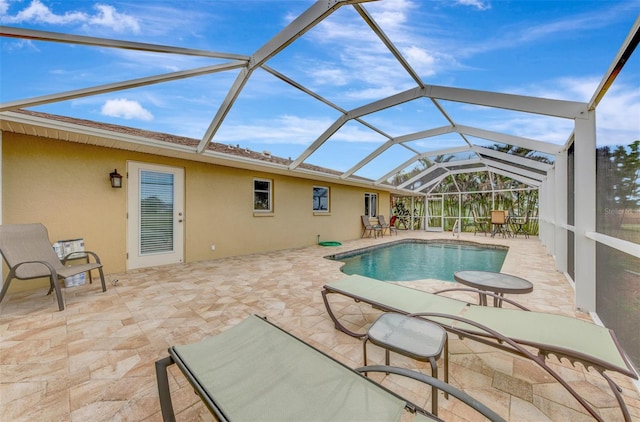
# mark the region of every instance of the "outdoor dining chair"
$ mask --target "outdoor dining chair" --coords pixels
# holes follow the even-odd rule
[[[493,237],[500,232],[506,238],[508,233],[507,229],[508,213],[503,210],[491,210],[491,223],[493,227],[491,237]]]
[[[488,225],[489,225],[487,221],[484,221],[479,218],[477,213],[475,209],[472,209],[473,220],[474,226],[474,236],[475,236],[477,232],[482,232],[486,235],[489,230]]]
[[[515,218],[511,219],[511,223],[514,228],[513,234],[515,238],[521,232],[527,239],[529,236],[528,227],[531,211],[527,211],[525,215],[524,219],[520,218]]]

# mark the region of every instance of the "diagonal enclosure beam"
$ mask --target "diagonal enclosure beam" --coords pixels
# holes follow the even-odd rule
[[[441,99],[485,106],[571,119],[581,118],[587,109],[587,104],[575,102],[540,98],[473,90],[435,86],[431,85],[424,88],[416,87],[349,111],[346,115],[347,120],[356,118],[423,97],[431,98],[439,109],[452,124],[452,131],[460,133],[466,143],[470,144],[464,135],[474,136],[499,142],[517,145],[521,147],[555,155],[559,153],[562,147],[535,140],[469,127],[465,126],[453,125],[453,122],[435,99]],[[297,167],[319,148],[330,136],[324,136],[326,132],[309,147],[291,164],[290,168]],[[361,162],[357,166],[362,167],[365,163]]]
[[[546,179],[546,175],[541,174],[516,167],[500,162],[490,159],[485,159],[482,161],[488,166],[495,169],[499,169],[503,170],[512,174],[517,174],[530,180],[535,180],[540,182],[545,179]]]
[[[417,73],[406,60],[380,27],[378,25],[373,18],[364,8],[359,5],[354,5],[354,7],[359,14],[373,31],[381,40],[396,59],[403,67],[407,73],[411,76],[420,88],[424,88],[424,84]]]
[[[44,31],[4,26],[0,26],[0,36],[43,41],[58,42],[63,43],[133,50],[151,52],[183,55],[215,58],[233,60],[249,60],[248,56],[242,55],[176,47],[154,44],[125,41],[94,37],[75,35]]]
[[[513,145],[532,150],[537,151],[555,156],[561,152],[564,146],[539,141],[527,138],[520,137],[473,127],[459,125],[455,128],[459,132],[471,136],[488,140],[499,143]]]
[[[478,154],[493,157],[504,161],[511,162],[533,169],[542,171],[547,172],[553,167],[553,165],[538,161],[528,158],[522,157],[483,147],[476,146],[472,149]]]
[[[235,61],[225,64],[221,64],[188,70],[141,78],[121,82],[102,85],[86,88],[26,99],[13,101],[0,104],[0,111],[5,111],[57,102],[127,89],[155,84],[170,81],[235,69],[247,66],[245,61]]]
[[[410,134],[391,139],[382,145],[347,171],[341,176],[343,179],[348,177],[363,167],[393,145],[420,139],[422,139],[452,132],[453,128],[450,126],[443,126],[443,127],[431,129]],[[406,147],[410,150],[415,153],[413,149]],[[411,160],[409,164],[414,161],[416,160]],[[401,167],[398,171],[402,170]]]
[[[426,97],[457,102],[531,113],[569,119],[587,119],[587,112],[588,104],[586,103],[550,99],[484,91],[431,85],[426,87]]]
[[[490,172],[511,178],[520,182],[536,188],[540,187],[542,183],[538,180],[530,179],[519,174],[510,172],[496,167],[489,166]]]
[[[328,130],[319,137],[291,163],[290,168],[292,169],[297,167],[301,164],[327,140],[332,135],[343,125],[349,120],[356,119],[365,115],[407,102],[420,97],[422,90],[419,88],[414,88],[391,96],[368,104],[350,111],[336,120]],[[334,131],[329,133],[329,129]]]
[[[342,6],[372,0],[318,0],[313,5],[294,20],[275,36],[255,52],[250,59],[248,68],[239,75],[221,105],[205,133],[197,149],[198,153],[202,153],[212,140],[232,106],[254,70],[284,49],[335,11]]]
[[[335,104],[299,83],[270,67],[266,65],[262,65],[261,68],[270,73],[279,79],[295,88],[336,110],[346,115],[347,111]],[[391,136],[374,126],[359,118],[356,118],[355,120],[372,130],[391,140]]]
[[[51,32],[0,26],[0,36],[99,47],[232,60],[226,63],[124,81],[0,104],[0,111],[28,107],[159,83],[189,77],[235,69],[242,69],[203,136],[197,148],[198,153],[205,151],[219,129],[255,69],[261,68],[342,114],[339,118],[316,139],[288,168],[292,170],[299,166],[349,121],[353,120],[388,139],[387,141],[339,177],[346,179],[394,145],[399,145],[416,155],[375,182],[381,183],[422,158],[465,151],[483,154],[483,162],[511,175],[529,171],[521,166],[534,170],[529,175],[536,179],[542,177],[534,171],[548,171],[548,165],[508,154],[473,146],[466,136],[472,136],[500,143],[509,144],[553,155],[560,153],[563,147],[535,140],[457,124],[445,110],[439,100],[456,102],[576,120],[584,119],[590,104],[483,91],[430,85],[426,85],[371,15],[360,4],[371,0],[319,0],[256,51],[252,56],[74,35]],[[351,110],[345,110],[309,89],[267,66],[268,61],[343,5],[353,5],[355,10],[417,85],[411,89]],[[430,99],[450,124],[396,137],[392,137],[374,125],[362,120],[364,116],[422,97]],[[421,153],[408,143],[412,141],[438,136],[447,133],[457,133],[468,146],[454,150],[446,150]],[[626,48],[618,54],[622,63],[638,44],[638,19],[625,44]],[[459,162],[437,164],[411,179],[417,180],[435,168],[446,168]],[[610,69],[609,74],[617,72]]]

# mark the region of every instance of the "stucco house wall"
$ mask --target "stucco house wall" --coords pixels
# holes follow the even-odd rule
[[[124,176],[128,161],[183,167],[185,172],[185,261],[190,262],[311,245],[317,243],[317,234],[324,240],[344,240],[358,238],[362,232],[360,216],[364,211],[364,193],[378,193],[378,213],[389,215],[390,192],[288,176],[261,171],[248,170],[186,160],[14,133],[2,132],[2,224],[42,222],[48,229],[51,243],[61,239],[85,238],[85,249],[95,251],[100,255],[107,274],[126,271],[127,243],[127,179],[123,183],[123,190],[110,187],[108,175],[115,168]],[[253,211],[253,178],[273,179],[273,213],[267,217],[256,216]],[[314,213],[312,209],[312,190],[314,185],[330,187],[330,212],[325,214]],[[49,281],[43,280],[13,282],[9,291],[14,291],[46,286]]]

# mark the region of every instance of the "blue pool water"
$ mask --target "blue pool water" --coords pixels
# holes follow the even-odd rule
[[[384,281],[410,281],[431,278],[446,281],[454,281],[453,276],[454,272],[464,270],[478,270],[499,272],[506,256],[507,248],[485,247],[465,244],[422,242],[410,242],[396,243],[359,252],[354,254],[346,253],[332,257],[346,264],[340,269],[347,274],[357,274]]]

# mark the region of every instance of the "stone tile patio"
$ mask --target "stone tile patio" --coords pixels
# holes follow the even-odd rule
[[[108,291],[102,294],[96,284],[65,289],[66,309],[58,313],[54,296],[45,296],[46,290],[9,294],[0,306],[0,421],[113,421],[161,421],[153,362],[165,355],[170,345],[195,342],[233,326],[251,313],[262,315],[311,344],[353,367],[362,366],[361,342],[335,329],[325,310],[320,293],[323,284],[339,279],[341,263],[324,259],[325,255],[404,238],[451,238],[451,233],[399,232],[399,236],[349,241],[337,248],[316,246],[201,262],[144,269],[109,275]],[[450,337],[450,382],[491,407],[509,421],[587,421],[592,419],[558,383],[529,361],[474,342]],[[535,285],[533,293],[512,298],[535,310],[561,314],[589,320],[589,315],[574,312],[573,289],[562,274],[554,271],[554,263],[536,238],[496,239],[482,235],[462,234],[461,239],[510,246],[502,271],[528,279]],[[623,419],[607,384],[599,375],[586,372],[582,367],[552,360],[552,364],[609,422]],[[179,372],[172,366],[170,380],[177,419],[183,421],[214,420]],[[431,390],[389,377],[383,383],[429,409]],[[440,416],[446,420],[474,421],[483,419],[460,403],[440,397]],[[379,314],[376,310],[344,300],[345,317],[363,330]],[[640,393],[628,378],[611,374],[623,390],[623,395],[634,419],[640,420]],[[451,284],[435,280],[421,280],[404,284],[433,292]],[[393,354],[391,363],[428,372],[427,365]],[[369,346],[370,363],[382,363],[385,357],[381,348]],[[477,297],[456,293],[457,297],[475,302]]]

